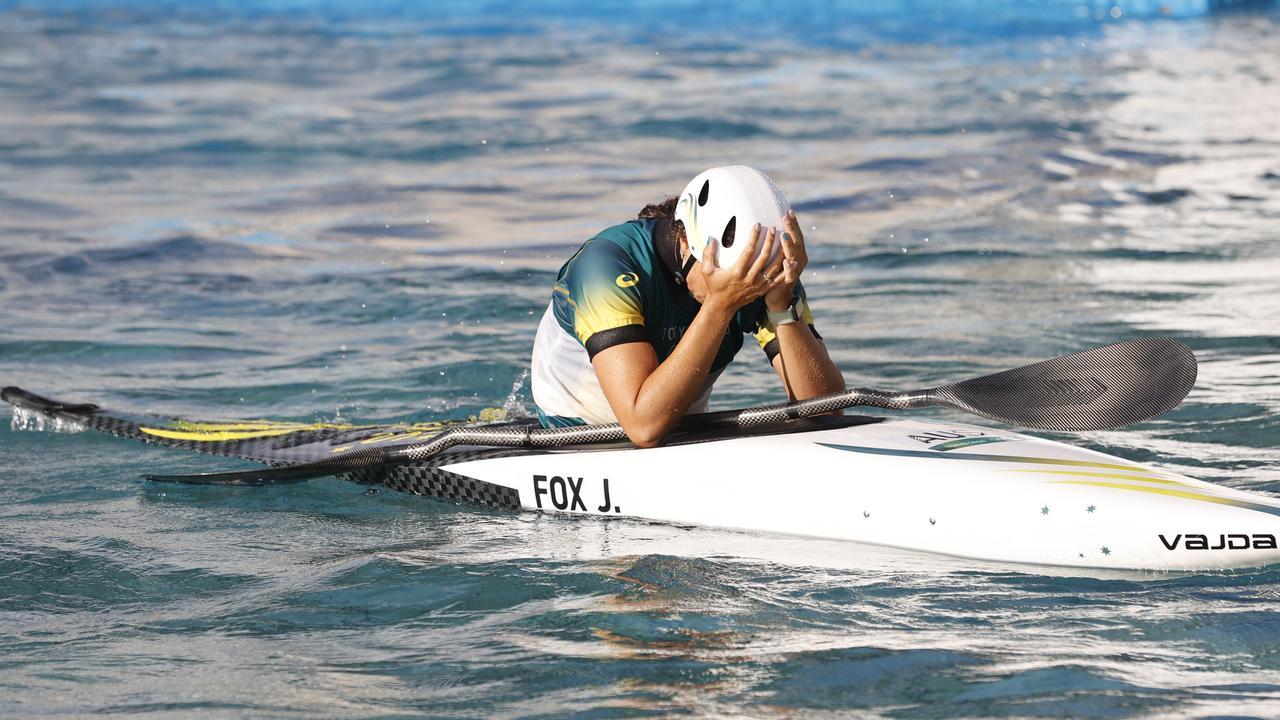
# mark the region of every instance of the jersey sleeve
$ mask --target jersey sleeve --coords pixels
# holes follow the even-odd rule
[[[553,297],[556,317],[562,329],[576,337],[591,358],[606,348],[621,344],[648,340],[644,327],[644,305],[641,291],[640,268],[634,259],[615,243],[599,238],[588,243],[571,259],[554,288]]]
[[[765,304],[762,300],[757,303],[747,307],[759,307],[750,323],[744,323],[744,327],[754,327],[753,336],[771,363],[780,351],[776,328],[769,321]],[[799,300],[798,307],[801,313],[802,321],[808,325],[814,336],[821,340],[821,335],[817,332],[804,288],[801,283],[797,283],[795,293]]]

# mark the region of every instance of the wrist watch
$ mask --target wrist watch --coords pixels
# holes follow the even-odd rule
[[[786,309],[779,311],[770,311],[766,306],[766,313],[769,322],[776,327],[785,324],[797,322],[803,318],[800,309],[801,300],[798,296],[794,296]]]

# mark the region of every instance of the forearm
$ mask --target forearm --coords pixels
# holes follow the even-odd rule
[[[779,352],[774,360],[774,364],[787,389],[789,400],[800,400],[844,390],[845,386],[842,374],[831,359],[822,341],[817,338],[806,323],[802,321],[779,325],[776,329]]]
[[[610,406],[629,438],[639,447],[655,446],[677,425],[706,386],[713,364],[736,312],[783,282],[783,276],[778,275],[770,282],[764,274],[771,253],[758,252],[762,238],[759,225],[753,225],[744,252],[729,268],[719,268],[716,261],[717,243],[708,243],[698,263],[698,270],[686,276],[688,292],[701,303],[699,310],[666,360],[659,363],[652,344],[627,343],[596,353],[592,363]],[[774,236],[771,229],[765,239],[771,243]]]
[[[623,423],[630,437],[640,445],[656,444],[677,425],[692,404],[700,395],[708,379],[712,365],[733,315],[732,311],[713,304],[707,304],[702,307],[669,357],[658,366],[645,380],[637,393],[629,421]]]

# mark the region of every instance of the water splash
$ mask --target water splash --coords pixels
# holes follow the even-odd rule
[[[510,392],[502,404],[501,409],[505,417],[530,416],[536,414],[528,405],[524,386],[529,377],[529,369],[525,368],[513,382]]]
[[[25,408],[12,407],[11,430],[17,432],[26,431],[37,432],[76,433],[85,431],[86,427],[81,423],[66,419],[47,416],[37,411]]]

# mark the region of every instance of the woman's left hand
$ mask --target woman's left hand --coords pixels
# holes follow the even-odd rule
[[[772,287],[764,296],[767,309],[774,312],[785,310],[794,298],[795,288],[807,263],[807,255],[804,244],[804,238],[794,211],[790,209],[784,219],[784,225],[782,229],[782,256],[765,271],[769,278],[778,278],[781,272],[781,281]]]

